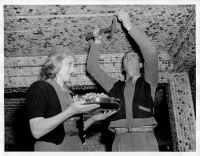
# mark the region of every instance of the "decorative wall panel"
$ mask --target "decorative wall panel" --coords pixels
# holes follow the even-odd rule
[[[189,83],[189,81],[187,73],[173,73],[175,74],[171,74],[169,79],[168,100],[169,114],[171,126],[172,136],[174,148],[177,151],[195,151],[196,149],[196,124],[194,110],[192,99],[191,91]]]

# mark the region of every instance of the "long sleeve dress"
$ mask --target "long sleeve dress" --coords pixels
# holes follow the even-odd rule
[[[73,102],[71,95],[70,96],[71,91],[65,85],[65,91],[62,91],[60,86],[59,86],[57,82],[51,79],[47,79],[46,81],[38,81],[32,84],[27,91],[26,100],[26,101],[28,108],[28,115],[29,119],[32,119],[38,117],[50,118],[58,114],[67,109]],[[82,116],[80,115],[76,115],[69,118],[59,125],[57,127],[47,134],[36,140],[36,142],[34,146],[34,151],[83,151],[83,145],[80,137],[79,136],[79,131],[77,123],[77,121],[82,120]],[[79,122],[81,123],[83,124],[83,122]],[[82,126],[83,129],[83,125]]]

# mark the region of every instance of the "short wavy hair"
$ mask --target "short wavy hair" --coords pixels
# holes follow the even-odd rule
[[[68,47],[58,46],[57,46],[53,48],[50,55],[47,58],[46,62],[45,62],[43,67],[41,68],[40,77],[43,80],[47,80],[45,79],[51,78],[51,79],[55,78],[57,73],[60,71],[62,62],[64,58],[67,58],[65,57],[69,56],[73,57],[76,62],[77,60],[77,59],[74,53],[72,53]]]

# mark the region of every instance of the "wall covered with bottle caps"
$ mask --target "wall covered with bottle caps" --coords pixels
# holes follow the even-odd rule
[[[101,28],[105,28],[110,26],[115,13],[122,9],[129,12],[132,21],[138,29],[145,32],[156,46],[158,51],[159,71],[159,84],[168,84],[168,105],[174,150],[179,151],[196,151],[195,146],[196,142],[195,137],[195,117],[194,112],[195,76],[193,68],[196,61],[196,18],[196,9],[195,5],[75,5],[4,5],[4,76],[5,108],[5,144],[16,144],[19,140],[16,136],[18,130],[13,128],[15,115],[19,113],[19,110],[25,110],[25,94],[26,90],[33,82],[38,80],[40,70],[47,56],[55,45],[60,45],[68,47],[78,58],[75,68],[75,72],[72,76],[71,83],[68,84],[70,88],[78,91],[83,90],[88,91],[92,89],[98,89],[97,85],[86,72],[86,61],[92,40],[86,41],[85,38],[87,34],[93,31],[96,24]],[[122,28],[121,23],[117,22],[117,26],[112,38],[109,38],[109,33],[104,35],[101,51],[100,62],[100,67],[112,77],[123,80],[124,78],[121,72],[121,59],[127,51],[139,50],[136,44],[131,45],[127,36]],[[89,137],[86,141],[92,142],[89,149],[89,143],[85,148],[86,151],[105,151],[105,145],[97,140],[101,134],[97,132]],[[157,91],[156,98],[159,99],[160,95]],[[93,148],[94,142],[99,146]]]

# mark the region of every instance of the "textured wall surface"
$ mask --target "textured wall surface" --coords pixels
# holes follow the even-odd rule
[[[20,87],[27,87],[38,78],[38,72],[44,60],[44,59],[55,45],[61,45],[69,47],[71,51],[78,55],[80,59],[77,63],[78,68],[76,75],[82,76],[85,82],[79,84],[78,80],[72,84],[75,85],[91,85],[85,75],[85,61],[90,47],[91,41],[86,41],[85,36],[92,31],[95,25],[97,25],[101,28],[107,27],[112,23],[113,14],[122,9],[126,10],[130,13],[131,19],[139,29],[146,32],[149,37],[154,43],[156,45],[159,52],[159,71],[171,70],[184,71],[189,68],[191,64],[195,63],[195,6],[177,5],[171,5],[167,6],[161,5],[157,5],[116,6],[57,6],[44,6],[4,6],[4,10],[5,24],[4,28],[5,40],[5,88]],[[116,78],[121,78],[120,72],[121,68],[120,60],[124,53],[128,51],[137,50],[137,46],[134,44],[131,45],[122,28],[120,23],[117,23],[117,28],[112,39],[104,38],[103,45],[101,49],[102,57],[102,68],[106,69],[106,71]]]
[[[28,125],[25,119],[25,93],[27,88],[35,81],[39,79],[39,72],[47,56],[55,45],[61,45],[69,47],[71,51],[77,55],[78,59],[76,66],[76,71],[72,76],[72,80],[69,86],[78,92],[81,90],[90,91],[91,88],[99,92],[99,87],[85,71],[86,60],[92,40],[86,41],[85,36],[92,31],[96,24],[101,28],[105,28],[111,25],[113,14],[117,12],[121,9],[128,11],[130,13],[131,21],[135,23],[138,28],[146,33],[158,49],[159,73],[159,84],[168,84],[167,91],[168,108],[170,119],[170,123],[174,150],[179,151],[195,151],[195,117],[194,113],[195,99],[195,71],[193,66],[196,62],[196,18],[196,10],[195,5],[104,5],[87,5],[80,5],[74,6],[68,5],[4,5],[4,75],[5,105],[5,142],[7,150],[26,150],[31,147],[25,147],[23,143],[28,141],[29,137],[25,139],[20,139],[20,135],[24,134],[30,136],[28,132]],[[117,23],[117,27],[112,39],[109,38],[109,34],[105,34],[102,44],[100,66],[109,75],[118,79],[125,79],[121,73],[121,59],[126,51],[138,50],[138,46],[130,41],[129,38],[122,28],[120,23]],[[101,127],[101,123],[97,123],[91,132],[87,137],[85,151],[106,151],[106,144],[99,139],[102,135],[102,131],[95,131]],[[155,105],[158,107],[163,96],[159,90],[156,95],[156,101]],[[18,128],[23,126],[23,132]],[[16,148],[9,146],[15,144]],[[187,74],[189,69],[189,78]],[[21,148],[17,148],[18,144]]]

